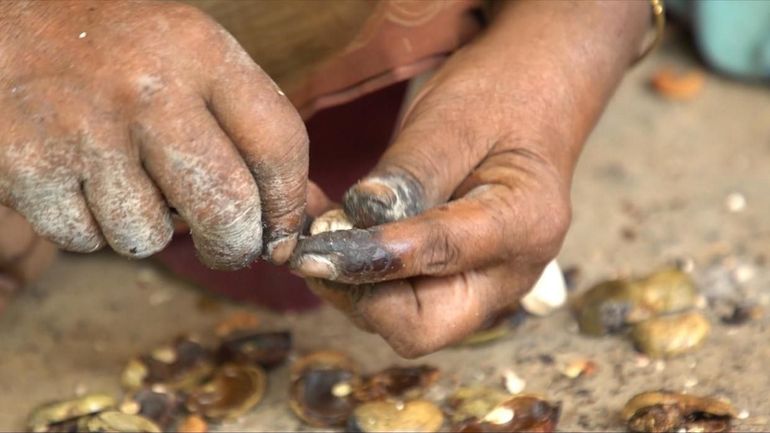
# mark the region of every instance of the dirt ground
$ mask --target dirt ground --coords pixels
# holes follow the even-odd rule
[[[770,373],[770,314],[737,327],[722,324],[718,318],[735,299],[770,307],[770,220],[770,86],[741,84],[709,73],[703,92],[692,102],[669,102],[649,91],[648,77],[663,64],[697,67],[698,61],[680,38],[669,38],[662,50],[630,72],[588,144],[577,173],[574,188],[574,222],[560,258],[562,265],[579,267],[578,291],[611,276],[644,273],[674,261],[691,266],[702,290],[712,302],[706,311],[714,327],[702,350],[663,362],[645,362],[622,337],[590,338],[579,335],[574,321],[566,309],[546,318],[530,318],[508,338],[485,347],[448,349],[413,362],[402,361],[376,337],[359,332],[329,308],[302,315],[277,315],[258,311],[267,328],[291,328],[299,353],[322,347],[345,349],[372,370],[393,364],[430,363],[442,368],[445,379],[435,391],[437,398],[457,383],[500,383],[501,372],[511,369],[527,381],[526,389],[563,402],[560,430],[623,430],[617,413],[627,399],[640,391],[662,388],[728,398],[742,413],[735,430],[770,430]],[[209,333],[216,322],[242,306],[224,302],[202,302],[203,292],[164,273],[147,261],[131,262],[106,252],[88,256],[63,255],[45,277],[13,302],[0,319],[0,430],[18,430],[35,404],[88,391],[119,392],[118,376],[127,358],[183,332]],[[307,430],[291,414],[286,403],[288,368],[282,367],[271,373],[266,401],[238,422],[222,425],[220,430]],[[542,354],[560,359],[573,354],[588,357],[599,365],[594,375],[573,380],[565,377]]]

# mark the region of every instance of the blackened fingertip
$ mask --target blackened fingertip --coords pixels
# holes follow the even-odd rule
[[[421,184],[413,176],[405,173],[376,175],[362,180],[347,191],[343,199],[343,205],[346,213],[353,221],[357,227],[366,228],[399,220],[419,214],[425,209],[425,202],[424,191]]]
[[[387,250],[380,244],[378,232],[374,230],[354,229],[322,233],[302,240],[295,251],[291,266],[305,275],[332,280],[350,283],[357,283],[383,279],[401,267],[401,262],[393,253]]]

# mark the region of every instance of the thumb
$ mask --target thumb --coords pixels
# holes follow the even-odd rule
[[[439,98],[431,92],[422,96],[409,111],[402,128],[394,141],[371,172],[346,192],[343,199],[343,207],[356,226],[362,229],[416,215],[433,206],[447,201],[465,178],[486,155],[495,143],[485,139],[487,131],[475,131],[467,115],[452,104],[441,104],[446,98]]]

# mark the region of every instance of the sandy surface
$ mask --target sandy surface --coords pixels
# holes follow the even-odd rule
[[[592,137],[581,161],[574,188],[574,223],[560,258],[563,265],[580,267],[579,290],[610,276],[645,272],[676,260],[691,262],[704,292],[721,300],[736,298],[767,305],[770,300],[770,272],[765,263],[770,257],[770,88],[741,84],[709,74],[703,94],[690,103],[670,103],[648,91],[648,76],[662,64],[696,65],[690,53],[672,42],[629,74]],[[206,301],[204,293],[162,272],[148,262],[130,262],[105,252],[90,256],[63,255],[42,281],[19,297],[0,318],[0,430],[18,430],[30,409],[41,402],[85,391],[119,392],[117,378],[126,358],[183,332],[210,333],[213,325],[240,305]],[[618,411],[629,397],[640,391],[661,388],[728,397],[748,418],[738,421],[737,430],[770,430],[770,375],[766,374],[770,357],[769,317],[731,328],[719,322],[723,300],[706,310],[713,323],[713,331],[702,350],[670,361],[646,364],[621,337],[593,338],[578,336],[575,323],[566,310],[543,319],[531,319],[502,342],[479,348],[449,349],[417,361],[438,365],[446,377],[434,394],[439,397],[456,383],[499,383],[502,371],[512,369],[527,381],[527,389],[563,402],[560,430],[621,430]],[[376,337],[356,331],[339,315],[326,308],[310,314],[278,316],[259,311],[267,328],[291,328],[299,353],[318,348],[346,349],[370,369],[403,362]],[[221,430],[303,430],[286,405],[287,367],[271,372],[267,399],[254,411],[236,423],[221,426]],[[595,375],[570,381],[553,365],[543,361],[545,354],[559,359],[574,354],[586,356],[599,364]],[[729,212],[724,205],[727,195],[739,192],[748,203],[742,212]]]

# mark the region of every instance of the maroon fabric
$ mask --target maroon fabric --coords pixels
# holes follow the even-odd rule
[[[386,147],[396,124],[406,87],[406,83],[398,83],[347,104],[321,111],[306,123],[311,144],[310,157],[310,177],[334,200],[339,202],[344,191],[372,168]],[[173,272],[183,278],[218,293],[237,300],[256,304],[280,311],[308,309],[318,305],[320,301],[307,288],[302,279],[290,273],[286,267],[277,267],[261,261],[252,264],[249,268],[233,272],[215,271],[207,268],[197,260],[190,235],[175,235],[169,246],[155,257]]]

